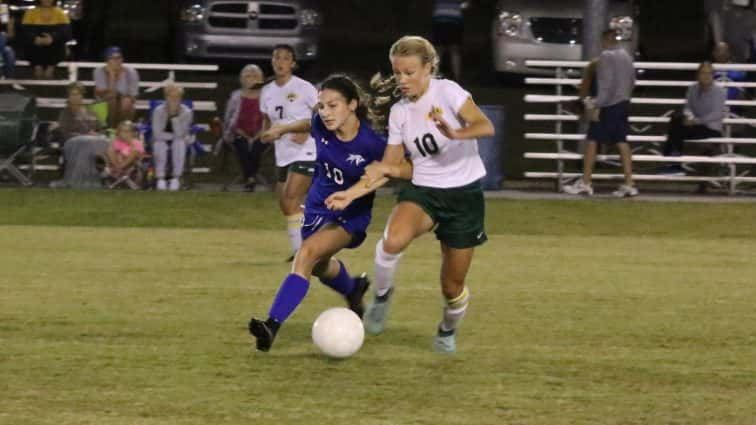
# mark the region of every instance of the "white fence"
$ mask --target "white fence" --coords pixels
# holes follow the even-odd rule
[[[579,79],[567,78],[574,70],[584,68],[589,63],[584,61],[527,61],[527,66],[554,68],[555,78],[525,78],[526,84],[533,86],[554,86],[554,95],[526,94],[524,101],[533,105],[553,105],[555,113],[525,113],[524,121],[536,123],[554,123],[553,132],[529,132],[524,135],[526,140],[548,141],[556,144],[556,153],[525,152],[525,159],[556,161],[555,172],[530,171],[525,173],[526,178],[556,179],[557,190],[561,191],[564,184],[579,177],[579,173],[565,171],[565,161],[582,161],[582,154],[565,149],[565,142],[582,141],[586,137],[582,134],[564,132],[564,123],[579,122],[581,118],[567,111],[563,104],[579,98],[567,92],[581,83]],[[659,153],[659,144],[666,142],[666,128],[663,134],[630,134],[627,141],[633,146],[633,163],[649,163],[720,164],[726,168],[726,175],[704,176],[674,176],[659,174],[635,174],[634,179],[642,181],[709,182],[716,185],[726,185],[730,194],[738,192],[738,183],[756,183],[756,177],[750,176],[751,169],[756,163],[756,158],[736,154],[736,146],[756,145],[756,138],[732,137],[732,126],[756,126],[756,119],[738,116],[730,113],[724,121],[724,137],[690,141],[685,143],[709,143],[722,146],[722,154],[715,157],[699,156],[665,157]],[[640,109],[668,106],[668,110],[658,115],[647,114],[630,116],[629,120],[634,129],[648,131],[652,126],[669,122],[671,113],[685,103],[683,90],[678,97],[634,97],[630,100],[633,114]],[[635,67],[639,70],[682,71],[696,71],[699,63],[636,62]],[[645,80],[638,76],[637,87],[675,88],[684,89],[696,82],[692,80]],[[742,64],[715,64],[714,70],[756,71],[756,65]],[[756,106],[756,100],[728,100],[725,104],[729,107],[749,108]],[[618,180],[623,178],[622,173],[596,173],[593,178],[599,180]],[[756,88],[756,83],[728,81],[719,83],[725,87]],[[597,161],[616,165],[618,157],[614,155],[598,155]],[[637,129],[636,125],[646,125]]]

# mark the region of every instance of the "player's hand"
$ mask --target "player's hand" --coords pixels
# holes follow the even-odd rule
[[[282,136],[281,128],[278,126],[273,126],[261,134],[260,141],[264,143],[270,143],[278,139]]]
[[[386,175],[386,169],[385,164],[379,161],[375,161],[368,165],[364,169],[364,173],[361,180],[365,183],[365,187],[371,187],[374,183],[382,178]]]
[[[303,144],[309,139],[310,133],[308,132],[295,132],[290,134],[292,134],[292,141],[297,144]]]
[[[452,128],[449,124],[443,117],[441,109],[436,107],[432,107],[430,114],[439,131],[445,136],[450,139],[459,139],[458,134],[456,130]]]
[[[346,209],[350,205],[352,201],[351,197],[344,191],[333,192],[326,200],[325,203],[326,207],[330,210],[334,210],[338,211]]]

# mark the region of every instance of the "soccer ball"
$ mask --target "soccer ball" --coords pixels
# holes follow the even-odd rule
[[[359,350],[364,340],[364,329],[362,321],[354,312],[347,308],[341,307],[335,307],[322,312],[315,321],[312,328],[312,338],[314,343],[322,353],[331,358],[346,358],[351,356]]]

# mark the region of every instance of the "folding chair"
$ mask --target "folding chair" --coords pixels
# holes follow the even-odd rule
[[[25,153],[33,154],[32,150],[38,124],[36,114],[36,102],[34,98],[12,93],[0,94],[0,172],[6,171],[24,186],[32,186],[32,181],[13,163]]]

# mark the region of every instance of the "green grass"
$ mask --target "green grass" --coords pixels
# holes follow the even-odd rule
[[[282,277],[288,272],[286,239],[274,197],[264,194],[93,192],[0,189],[0,424],[429,424],[753,424],[756,413],[756,261],[756,207],[748,204],[676,204],[633,202],[564,202],[489,200],[487,207],[490,242],[478,250],[469,277],[473,300],[458,340],[460,352],[449,357],[430,352],[431,337],[440,312],[438,284],[439,248],[431,235],[419,239],[408,249],[399,272],[397,296],[386,334],[367,338],[361,352],[347,361],[330,361],[317,354],[309,338],[310,325],[320,311],[343,302],[315,280],[307,298],[283,329],[271,353],[254,353],[245,328],[250,314],[264,315]],[[352,271],[372,270],[373,247],[392,204],[391,198],[380,198],[370,238],[361,248],[341,255]]]

